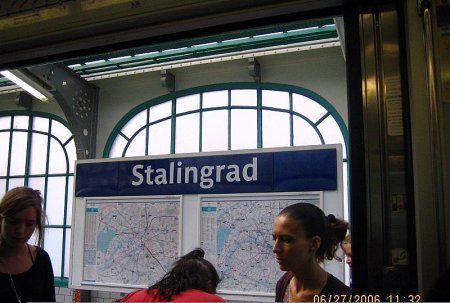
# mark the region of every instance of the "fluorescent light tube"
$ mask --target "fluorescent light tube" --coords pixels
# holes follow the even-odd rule
[[[49,98],[27,83],[15,75],[11,72],[7,70],[3,70],[5,71],[0,71],[0,74],[7,78],[16,84],[35,97],[40,100],[44,102],[49,102]]]

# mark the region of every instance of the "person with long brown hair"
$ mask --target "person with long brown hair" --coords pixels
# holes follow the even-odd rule
[[[334,295],[342,295],[338,301],[350,301],[351,289],[342,282],[321,267],[321,263],[326,259],[330,260],[337,259],[336,252],[347,231],[348,223],[337,218],[333,215],[325,216],[322,210],[313,204],[305,203],[297,203],[284,208],[275,218],[273,226],[273,250],[281,270],[288,271],[277,281],[275,302],[315,302],[319,299],[326,301],[331,301]]]
[[[5,194],[0,203],[0,297],[2,302],[55,302],[54,276],[51,261],[47,252],[39,246],[42,239],[45,216],[42,206],[43,202],[40,191],[27,187],[17,187],[10,190]],[[36,246],[27,243],[33,234],[35,234]]]

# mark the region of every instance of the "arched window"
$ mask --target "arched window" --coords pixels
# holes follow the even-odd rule
[[[187,153],[277,147],[316,145],[341,143],[343,148],[344,204],[344,213],[347,214],[347,167],[348,131],[342,118],[330,103],[320,96],[309,90],[289,85],[250,83],[231,83],[195,88],[170,94],[148,101],[129,112],[118,124],[108,140],[103,157],[123,157],[180,153]]]
[[[76,151],[73,136],[65,121],[58,117],[44,113],[28,113],[22,111],[18,112],[0,112],[0,197],[9,189],[19,186],[28,186],[40,190],[44,199],[44,206],[48,222],[45,227],[43,246],[50,256],[52,261],[55,277],[60,278],[68,277],[69,269],[70,224],[71,220],[74,163],[76,159]],[[29,241],[34,244],[33,238]]]

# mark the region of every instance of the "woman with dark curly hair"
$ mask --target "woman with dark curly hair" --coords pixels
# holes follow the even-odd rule
[[[211,263],[204,259],[204,252],[201,248],[197,248],[180,258],[175,264],[172,270],[165,274],[163,278],[158,282],[146,289],[137,290],[130,293],[123,298],[121,302],[226,302],[219,296],[215,295],[217,286],[220,281],[217,271]]]
[[[322,298],[326,301],[330,301],[334,295],[343,295],[339,301],[348,301],[350,296],[346,300],[346,296],[351,294],[351,289],[321,267],[320,264],[325,260],[340,259],[335,254],[347,231],[348,223],[337,218],[333,215],[326,216],[320,208],[308,203],[297,203],[284,208],[275,219],[273,227],[273,250],[281,270],[288,271],[277,281],[275,302],[316,302],[318,298]]]

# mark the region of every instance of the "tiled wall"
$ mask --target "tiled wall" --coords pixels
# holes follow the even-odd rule
[[[86,300],[81,300],[81,302],[113,302],[120,299],[124,294],[120,293],[100,291],[84,291],[83,296],[89,298]],[[56,298],[56,302],[60,303],[64,302],[65,303],[74,302],[75,293],[74,295],[75,290],[69,288],[59,287],[55,287]]]
[[[113,302],[123,297],[123,294],[119,293],[110,292],[100,291],[91,291],[91,302]]]
[[[72,289],[60,287],[56,287],[55,289],[56,297],[56,302],[73,302],[72,299]]]

